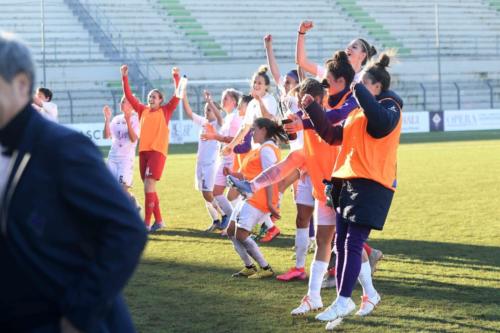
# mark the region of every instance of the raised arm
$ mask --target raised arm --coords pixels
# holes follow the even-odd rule
[[[248,153],[251,149],[251,144],[253,131],[249,131],[245,136],[243,142],[235,146],[233,150],[235,154],[241,154]]]
[[[212,98],[211,93],[207,90],[205,90],[204,93],[204,97],[207,104],[210,109],[214,114],[217,120],[218,125],[221,126],[223,125],[223,118],[221,112],[221,108],[216,105]]]
[[[271,71],[271,73],[276,84],[279,84],[280,80],[280,73],[276,60],[272,46],[272,35],[269,34],[264,37],[264,44],[265,46],[268,65]]]
[[[139,128],[139,124],[136,117],[135,121],[132,119],[133,113],[132,109],[124,113],[124,117],[127,125],[127,129],[130,142],[136,142],[138,139]]]
[[[173,113],[177,107],[180,101],[180,99],[175,95],[175,91],[176,91],[180,81],[180,77],[179,70],[176,66],[172,70],[172,74],[174,82],[174,93],[169,102],[163,105],[162,109],[165,115],[165,118],[167,122],[168,123]]]
[[[269,119],[274,120],[275,120],[275,117],[278,112],[277,108],[278,108],[277,102],[276,101],[272,95],[268,95],[269,98],[265,98],[261,97],[257,92],[252,91],[251,95],[259,105],[261,112],[262,116]]]
[[[121,67],[122,81],[123,92],[126,98],[132,106],[134,110],[138,113],[139,117],[140,118],[144,109],[146,108],[146,105],[142,104],[132,93],[130,87],[128,79],[128,66],[126,65],[122,65]]]
[[[252,125],[244,123],[240,128],[237,133],[235,137],[222,149],[222,154],[225,155],[229,155],[232,153],[235,146],[241,143],[246,135],[250,130]]]
[[[327,117],[321,106],[317,102],[313,101],[311,103],[312,97],[309,95],[305,95],[302,103],[305,107],[304,109],[308,115],[314,128],[314,129],[323,140],[331,145],[338,145],[342,144],[343,136],[343,127],[339,125],[332,126]],[[309,99],[309,102],[306,100]]]
[[[183,104],[183,107],[184,111],[189,118],[193,119],[193,112],[191,107],[190,106],[188,99],[187,94],[185,93],[182,100]]]
[[[296,49],[295,61],[303,70],[312,74],[315,76],[317,75],[317,64],[310,61],[307,57],[305,49],[305,38],[307,31],[313,28],[313,21],[304,21],[300,24],[297,36]]]
[[[111,110],[109,106],[107,105],[105,105],[103,109],[103,112],[105,120],[103,132],[103,136],[105,139],[109,139],[111,136],[110,124],[111,116]]]

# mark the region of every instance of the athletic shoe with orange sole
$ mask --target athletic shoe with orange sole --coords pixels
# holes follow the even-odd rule
[[[276,226],[274,226],[267,231],[266,235],[262,238],[260,240],[261,243],[266,243],[270,242],[280,234],[280,229]]]

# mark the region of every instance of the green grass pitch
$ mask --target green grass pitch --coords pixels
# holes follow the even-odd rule
[[[372,232],[369,243],[382,251],[386,255],[374,277],[374,283],[382,297],[381,305],[367,318],[348,317],[337,330],[345,332],[500,332],[500,133],[496,131],[470,133],[445,133],[405,135],[400,146],[398,168],[399,184],[384,232]],[[138,331],[146,333],[173,332],[324,332],[324,324],[315,321],[313,315],[293,320],[289,314],[308,290],[305,282],[280,283],[274,279],[259,281],[230,278],[231,274],[242,267],[230,241],[216,234],[206,234],[202,231],[210,223],[201,196],[194,188],[195,145],[172,146],[158,190],[167,229],[151,236],[139,267],[126,289],[125,294]],[[282,219],[278,222],[283,234],[270,244],[261,246],[264,255],[278,274],[293,266],[292,253],[295,212],[291,194],[287,192],[282,205]],[[136,168],[134,194],[143,203],[142,185]],[[335,290],[329,289],[321,292],[326,306],[334,299]],[[352,296],[359,306],[360,288],[359,284]],[[307,268],[313,258],[308,255]]]

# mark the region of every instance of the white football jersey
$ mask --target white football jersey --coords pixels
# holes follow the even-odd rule
[[[112,145],[109,153],[108,158],[127,158],[134,157],[138,140],[131,142],[128,133],[128,127],[124,116],[125,115],[121,114],[114,117],[110,123],[110,128],[112,141]],[[131,126],[137,135],[138,137],[140,134],[140,124],[138,116],[135,112],[133,112],[130,120],[131,122]]]
[[[202,165],[215,163],[219,152],[220,147],[220,143],[216,140],[202,140],[200,135],[204,133],[203,126],[208,123],[208,120],[205,118],[193,113],[193,122],[199,126],[200,126],[200,130],[199,135],[197,157],[197,162]],[[209,123],[214,127],[216,131],[220,128],[219,127],[216,120]]]

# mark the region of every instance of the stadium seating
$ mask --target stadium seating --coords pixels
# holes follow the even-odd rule
[[[45,8],[45,44],[46,50],[45,55],[47,63],[56,64],[63,62],[90,62],[101,61],[105,59],[103,54],[99,49],[99,45],[95,43],[89,34],[75,18],[70,9],[66,6],[62,0],[46,1]],[[40,6],[29,5],[21,11],[18,4],[12,2],[2,3],[0,13],[0,28],[4,30],[14,32],[26,42],[30,45],[33,51],[33,55],[37,61],[42,61],[41,24],[41,13]]]
[[[99,17],[102,29],[106,31],[117,49],[125,50],[128,58],[139,58],[141,69],[155,85],[171,93],[170,67],[177,64],[190,78],[190,95],[195,111],[201,112],[201,100],[196,94],[209,87],[217,96],[227,86],[234,86],[244,91],[248,91],[248,83],[243,83],[260,64],[266,63],[262,37],[269,32],[273,35],[273,44],[280,67],[286,69],[293,67],[297,29],[300,21],[306,19],[314,20],[315,27],[307,36],[306,47],[308,56],[316,62],[321,63],[356,37],[363,36],[380,50],[390,47],[397,48],[402,59],[401,65],[393,66],[393,86],[406,101],[406,110],[437,110],[439,106],[435,29],[435,1],[406,0],[394,7],[395,0],[319,0],[311,1],[287,0],[239,2],[223,0],[80,0],[92,17]],[[83,23],[82,14],[71,5],[74,0],[53,0],[45,4],[46,59],[47,85],[54,90],[62,121],[102,121],[101,110],[104,104],[114,105],[121,90],[119,67],[122,62],[109,56],[101,40]],[[440,52],[442,59],[442,108],[487,108],[500,106],[500,0],[460,0],[439,0]],[[18,3],[4,3],[0,12],[1,29],[16,32],[30,45],[38,65],[37,83],[41,84],[42,74],[40,6],[25,6],[20,11]],[[136,87],[135,91],[141,98],[146,91]]]

